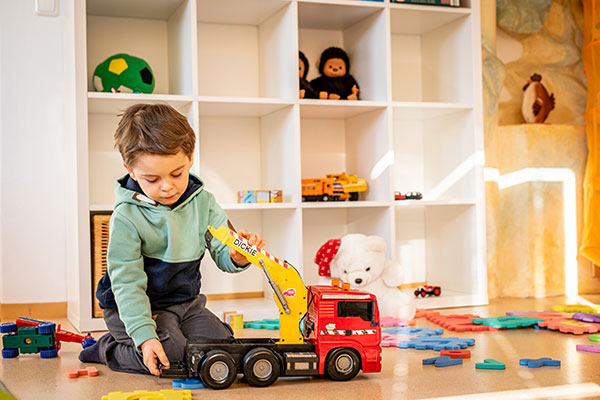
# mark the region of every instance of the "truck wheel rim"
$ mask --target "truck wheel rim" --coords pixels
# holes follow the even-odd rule
[[[229,374],[229,368],[226,363],[221,361],[218,361],[210,366],[209,373],[210,376],[215,382],[220,383],[224,382],[227,378]]]
[[[351,371],[354,363],[353,362],[352,358],[348,355],[346,354],[342,354],[344,355],[339,356],[336,361],[336,368],[340,373],[344,373],[345,374]]]
[[[255,376],[259,379],[263,380],[268,378],[272,375],[273,369],[272,365],[269,361],[262,359],[256,362],[253,367],[253,372]]]

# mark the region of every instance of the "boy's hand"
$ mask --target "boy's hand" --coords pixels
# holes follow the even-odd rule
[[[246,229],[241,229],[237,234],[247,240],[248,240],[249,244],[254,245],[258,247],[264,247],[265,243],[260,234],[249,233]],[[240,267],[244,266],[249,262],[246,257],[232,248],[229,249],[229,254],[233,261],[236,266]]]
[[[151,374],[158,376],[160,373],[156,359],[158,359],[165,369],[169,369],[169,361],[159,340],[154,338],[146,341],[140,346],[143,354],[143,360],[144,364],[149,370]]]

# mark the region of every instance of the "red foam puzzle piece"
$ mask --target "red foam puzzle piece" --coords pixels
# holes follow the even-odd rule
[[[550,318],[538,323],[539,326],[547,328],[551,330],[557,330],[563,333],[570,333],[578,335],[588,333],[595,333],[600,332],[600,324],[596,323],[588,323],[575,320],[568,318]]]
[[[432,310],[420,309],[416,309],[415,315],[414,317],[415,319],[419,318],[428,317],[429,315],[436,314],[440,314],[436,311]]]
[[[71,378],[75,378],[81,375],[87,375],[92,377],[98,375],[98,371],[96,367],[87,367],[87,368],[79,370],[75,368],[68,368],[66,369],[66,373],[67,377]]]
[[[448,356],[453,359],[456,358],[470,358],[471,354],[470,350],[443,350],[440,352],[440,356]]]
[[[490,326],[474,324],[472,321],[473,318],[480,318],[479,316],[470,314],[460,315],[441,315],[437,312],[426,316],[428,320],[441,326],[450,331],[464,332],[469,331],[477,332],[480,331],[497,331],[497,329]]]

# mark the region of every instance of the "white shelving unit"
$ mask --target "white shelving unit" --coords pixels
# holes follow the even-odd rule
[[[193,169],[205,182],[236,226],[262,233],[269,251],[288,260],[301,272],[307,285],[319,281],[313,255],[326,240],[354,232],[381,235],[389,244],[388,257],[407,256],[412,266],[408,273],[409,283],[427,282],[443,287],[442,297],[418,299],[418,307],[450,307],[487,303],[485,248],[480,30],[478,2],[464,0],[461,8],[440,7],[351,0],[89,0],[75,4],[77,135],[72,139],[77,154],[70,162],[71,203],[69,249],[69,320],[80,330],[104,329],[103,320],[92,318],[92,288],[90,249],[90,212],[112,209],[114,181],[125,173],[119,155],[113,148],[113,134],[122,109],[137,102],[168,103],[187,116],[198,137]],[[322,50],[330,46],[344,47],[351,59],[350,71],[360,85],[360,101],[298,100],[298,50],[302,50],[310,61],[309,80],[319,75],[315,64]],[[249,316],[272,315],[271,293],[258,268],[234,275],[221,273],[208,257],[202,264],[202,291],[208,294],[265,293],[265,299],[212,302],[209,306],[219,312],[234,306]],[[151,64],[157,83],[154,94],[94,93],[91,77],[96,64],[121,51],[143,58]],[[369,189],[358,202],[301,203],[300,180],[345,170],[368,180]],[[282,189],[284,194],[283,204],[236,204],[238,189]],[[422,191],[422,201],[393,201],[393,191]]]

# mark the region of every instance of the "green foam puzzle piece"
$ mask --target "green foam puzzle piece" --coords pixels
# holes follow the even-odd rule
[[[505,364],[498,361],[494,359],[485,359],[483,363],[476,363],[475,367],[477,368],[475,369],[486,369],[501,370],[505,369]]]
[[[542,321],[541,319],[525,317],[521,316],[500,316],[502,317],[486,318],[475,318],[471,321],[476,324],[482,324],[487,326],[491,326],[498,329],[505,328],[513,328],[531,326],[536,324]]]
[[[261,329],[267,329],[274,330],[279,329],[279,320],[277,319],[264,319],[258,321],[244,322],[244,328]]]

